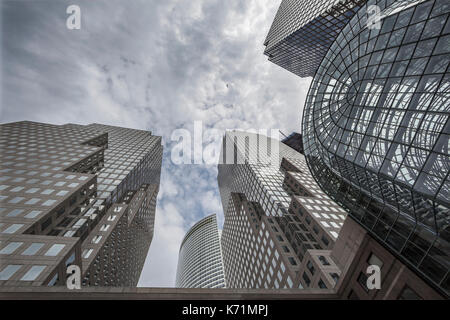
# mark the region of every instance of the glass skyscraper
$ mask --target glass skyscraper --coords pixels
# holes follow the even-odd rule
[[[215,214],[206,217],[194,224],[186,234],[180,246],[176,279],[176,287],[185,288],[223,288],[226,286],[223,265],[222,252],[220,242],[220,235]]]
[[[342,29],[355,14],[360,7],[367,0],[283,0],[280,6],[264,43],[266,47],[264,53],[268,56],[270,61],[301,77],[310,77],[314,75],[321,61],[332,43]]]
[[[347,209],[352,218],[358,222],[378,241],[424,280],[442,293],[448,295],[450,288],[450,235],[449,230],[450,214],[450,160],[449,155],[450,115],[450,2],[445,0],[380,1],[370,1],[359,10],[334,41],[320,65],[311,85],[303,115],[303,136],[306,159],[313,175],[323,190],[335,201]],[[380,29],[368,25],[368,5],[376,5],[380,10]]]
[[[24,121],[0,125],[0,144],[1,149],[0,180],[0,286],[49,286],[66,284],[66,267],[74,263],[81,268],[83,285],[102,286],[136,286],[152,239],[156,200],[158,194],[162,156],[161,137],[153,136],[151,132],[96,124],[86,125],[67,124],[55,125]]]
[[[278,140],[254,133],[234,131],[226,133],[223,140],[221,159],[218,169],[218,181],[225,217],[222,238],[222,245],[227,286],[231,288],[334,288],[341,272],[330,257],[330,252],[345,221],[346,213],[323,193],[309,174],[303,155]],[[319,258],[327,262],[328,269],[322,273]],[[226,158],[229,152],[235,153],[235,157]]]

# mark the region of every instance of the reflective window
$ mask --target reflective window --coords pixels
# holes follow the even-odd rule
[[[7,245],[1,250],[0,249],[0,254],[11,254],[23,244],[23,242],[12,242]]]
[[[21,254],[24,255],[35,255],[44,245],[44,243],[33,243]]]
[[[23,281],[34,281],[42,272],[46,267],[47,266],[32,266],[24,275],[20,280]]]
[[[57,256],[65,246],[64,244],[55,244],[51,246],[45,254],[45,256]]]

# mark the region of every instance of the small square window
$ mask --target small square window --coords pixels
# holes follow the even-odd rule
[[[7,265],[0,273],[0,280],[8,280],[23,266],[21,265]]]
[[[46,267],[47,266],[32,266],[28,271],[20,280],[23,281],[33,281],[37,279],[37,278],[42,272]]]
[[[22,252],[22,255],[35,255],[44,245],[44,243],[32,243],[27,249]]]
[[[17,232],[22,226],[23,228],[23,224],[12,224],[12,225],[5,229],[2,233],[9,234],[10,234]]]
[[[15,252],[23,243],[24,242],[11,242],[5,246],[1,251],[0,249],[0,254],[11,254]]]
[[[41,214],[41,211],[34,210],[30,212],[26,215],[25,214],[25,218],[26,218],[30,219],[35,218]]]
[[[367,261],[369,265],[376,265],[380,267],[380,269],[382,268],[383,264],[382,260],[378,258],[375,254],[371,253],[371,255],[369,257],[368,261]]]
[[[45,256],[57,256],[65,246],[64,244],[55,244],[51,246],[45,254]]]
[[[49,200],[45,201],[42,205],[47,206],[51,206],[57,201],[55,200]]]

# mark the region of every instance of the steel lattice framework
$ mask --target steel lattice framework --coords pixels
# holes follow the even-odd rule
[[[389,249],[426,280],[448,294],[449,286],[449,223],[450,183],[449,179],[450,87],[450,24],[449,19],[450,3],[444,0],[428,1],[381,1],[368,1],[345,27],[330,48],[320,65],[311,85],[303,116],[303,133],[306,159],[313,175],[321,187],[337,202],[347,208],[352,217],[358,221]],[[367,22],[368,7],[376,4],[381,10],[381,28],[370,28]]]

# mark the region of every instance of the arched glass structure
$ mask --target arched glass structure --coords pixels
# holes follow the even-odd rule
[[[376,0],[367,2],[341,32],[321,63],[311,85],[303,116],[303,134],[306,159],[313,175],[322,188],[337,202],[347,208],[351,216],[362,224],[368,231],[427,281],[447,294],[449,290],[450,240],[449,218],[450,188],[449,174],[450,100],[450,23],[449,18],[450,4],[448,0],[425,1],[421,0]],[[377,5],[380,13],[379,27],[368,24],[368,16],[375,10]]]

